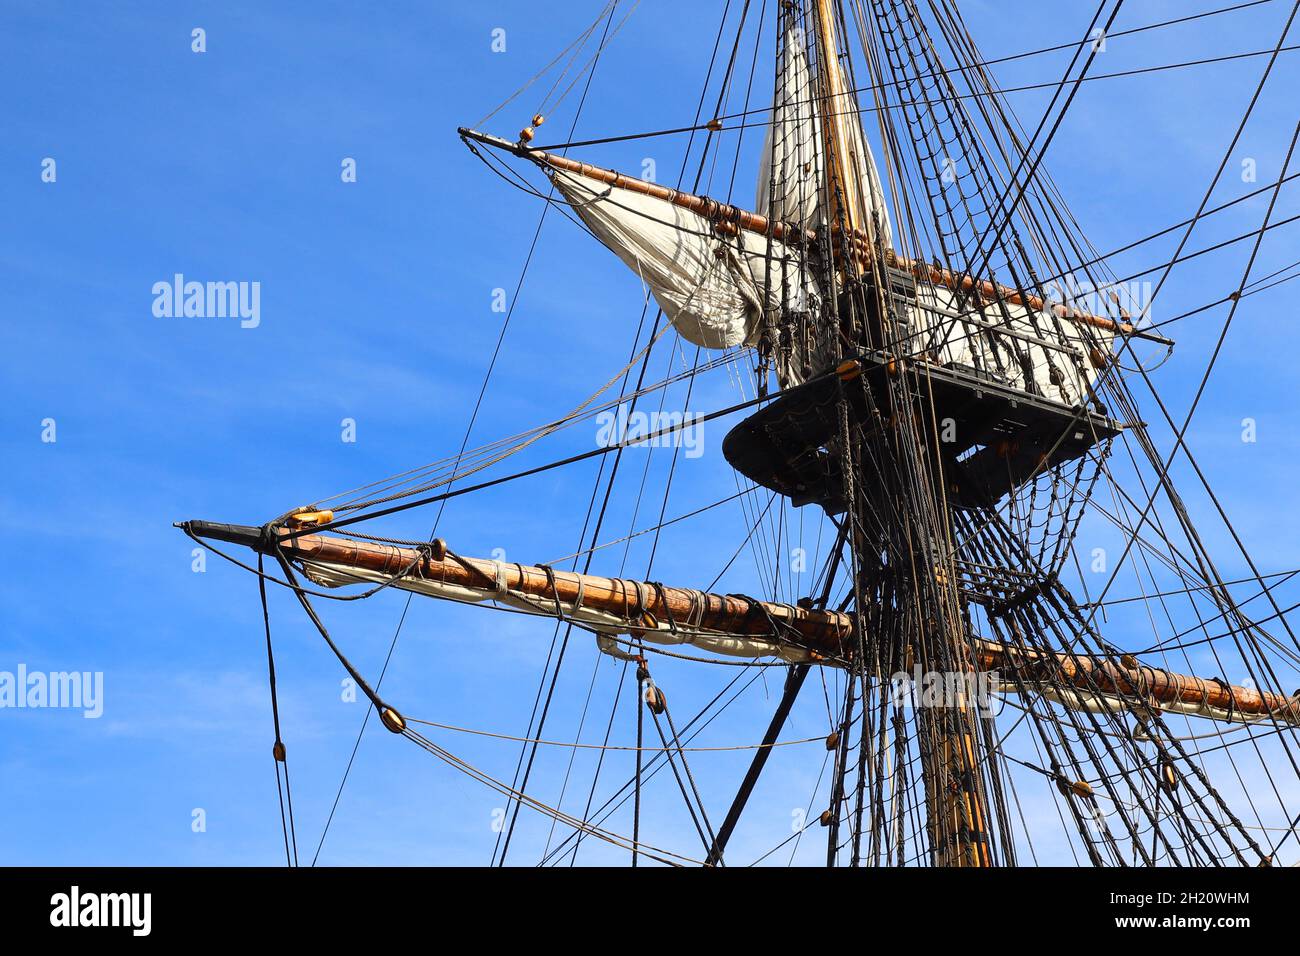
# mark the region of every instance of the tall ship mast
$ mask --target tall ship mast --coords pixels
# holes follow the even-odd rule
[[[1101,46],[1092,39],[1074,44],[1040,123],[1022,127],[952,0],[783,0],[724,15],[710,71],[717,109],[680,128],[542,143],[554,117],[529,111],[517,135],[461,127],[462,142],[491,169],[591,236],[589,269],[629,269],[654,303],[628,363],[575,410],[517,434],[251,525],[186,520],[184,532],[258,573],[262,592],[288,588],[387,728],[508,799],[508,834],[525,817],[548,818],[566,831],[540,862],[571,861],[585,840],[613,845],[634,864],[744,865],[732,841],[801,701],[824,697],[825,726],[808,759],[824,765],[809,819],[771,844],[823,840],[827,865],[983,867],[1035,864],[1044,845],[1081,864],[1266,866],[1300,856],[1295,835],[1300,644],[1243,544],[1231,538],[1252,573],[1249,596],[1226,583],[1171,476],[1188,424],[1161,399],[1150,376],[1175,345],[1083,236],[1043,160]],[[664,581],[603,568],[600,523],[570,567],[492,559],[482,542],[401,536],[394,523],[483,490],[601,458],[606,500],[624,454],[648,444],[672,446],[668,483],[693,480],[676,442],[692,427],[716,422],[752,528],[741,547],[815,523],[828,543],[795,595],[777,558],[766,593],[728,594],[707,579]],[[385,699],[378,678],[355,669],[318,607],[331,596],[385,601],[391,590],[554,620],[561,642],[546,667],[513,779],[498,778],[458,758],[409,704]],[[548,734],[547,707],[561,666],[585,655],[627,674],[635,708],[610,713],[636,741],[627,748],[573,740],[627,762],[627,784],[577,806],[530,788],[529,770]],[[724,793],[699,786],[696,721],[667,688],[671,668],[716,666],[782,674],[766,727],[733,728],[753,753]],[[617,420],[717,368],[735,378],[733,402],[537,466],[511,470],[511,457],[606,412]],[[742,163],[737,138],[761,139],[753,202],[708,195],[703,175],[670,187],[600,160],[617,143],[670,135],[686,138],[695,168]],[[691,839],[672,847],[642,829],[641,799],[650,782],[677,793]],[[593,71],[631,11],[614,0],[567,52],[566,71]],[[1125,547],[1112,576],[1088,577],[1079,531],[1097,521],[1120,530]],[[771,106],[727,108],[728,94],[755,81],[759,62],[772,64]],[[680,353],[688,368],[657,382],[646,373],[657,348]],[[1120,6],[1102,2],[1084,36],[1105,37]],[[1149,608],[1146,633],[1133,629],[1134,616],[1107,613],[1122,600]],[[1143,589],[1131,599],[1112,589],[1122,567]],[[492,862],[505,862],[510,836],[497,837]],[[276,727],[277,780],[288,753]],[[747,80],[741,37],[754,46]]]

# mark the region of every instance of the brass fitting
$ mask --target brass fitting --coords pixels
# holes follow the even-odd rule
[[[404,732],[406,728],[406,722],[402,715],[390,707],[384,707],[380,713],[381,721],[387,729],[396,734],[400,734]]]

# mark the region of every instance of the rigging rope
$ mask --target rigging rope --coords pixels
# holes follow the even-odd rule
[[[273,754],[287,867],[297,866],[298,854],[286,749],[281,736],[276,676],[269,618],[269,611],[265,586],[265,578],[261,575],[263,560],[260,553],[258,557],[259,591],[264,623],[268,663],[269,688],[274,732]],[[284,779],[282,788],[280,764],[284,764]]]

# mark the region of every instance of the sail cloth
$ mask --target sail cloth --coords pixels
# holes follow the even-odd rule
[[[790,314],[816,314],[818,288],[799,251],[765,235],[742,229],[721,234],[707,217],[663,199],[552,166],[549,170],[554,186],[596,237],[642,279],[678,332],[690,342],[711,349],[757,344],[766,322],[777,323]],[[826,148],[817,114],[817,102],[803,32],[790,29],[782,53],[782,75],[774,100],[773,124],[763,151],[758,193],[758,211],[778,221],[815,229],[825,205],[825,173],[822,161]],[[886,247],[891,245],[890,227],[878,173],[851,94],[839,91],[828,100],[836,110],[837,154],[842,157],[857,200],[854,217],[869,228],[878,220]],[[805,362],[780,362],[783,384],[793,384]],[[831,90],[844,88],[839,76]]]
[[[1093,361],[1093,351],[1109,356],[1113,346],[1114,332],[1008,302],[974,302],[971,298],[945,286],[917,280],[915,300],[907,306],[911,354],[928,354],[943,364],[971,368],[1017,390],[1037,394],[1070,407],[1084,402],[1099,373]]]
[[[893,249],[891,225],[880,178],[871,148],[864,135],[856,100],[848,93],[841,93],[833,102],[841,123],[841,135],[847,142],[846,175],[856,181],[859,204],[859,216],[865,230],[874,242],[876,229],[879,223],[879,238],[885,249]]]
[[[803,31],[793,26],[787,30],[782,49],[771,119],[761,154],[755,208],[758,213],[813,229],[819,228],[825,181],[823,126],[818,114],[818,93],[812,79]],[[849,92],[837,92],[827,99],[835,118],[840,152],[844,155],[844,174],[859,197],[853,216],[870,235],[878,219],[885,248],[892,248],[892,232],[878,169],[872,151],[864,135],[856,101]],[[844,85],[839,76],[830,84],[833,89],[842,90]]]
[[[713,350],[757,343],[764,314],[781,309],[783,297],[803,300],[806,282],[799,254],[780,241],[742,229],[734,235],[719,235],[706,217],[662,199],[554,168],[550,172],[557,189],[595,236],[643,280],[676,330],[690,342]]]
[[[810,69],[801,31],[791,27],[785,36],[773,103],[771,124],[767,130],[761,154],[756,193],[755,212],[814,230],[819,224],[818,215],[823,183],[822,130],[817,114]]]

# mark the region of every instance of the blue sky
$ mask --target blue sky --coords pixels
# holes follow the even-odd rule
[[[273,864],[282,861],[260,611],[253,578],[210,554],[205,573],[192,572],[191,543],[170,525],[183,517],[259,523],[294,506],[456,452],[500,329],[492,290],[515,290],[541,205],[489,173],[456,138],[550,61],[594,18],[601,4],[6,3],[1,10],[0,301],[3,316],[0,523],[4,552],[0,669],[103,671],[105,715],[92,721],[71,710],[0,711],[0,864]],[[1190,216],[1208,185],[1264,65],[1259,58],[1085,84],[1046,161],[1090,241],[1105,251]],[[470,445],[512,434],[572,409],[626,362],[641,309],[638,281],[570,224],[551,214],[518,302]],[[1297,563],[1294,285],[1244,300],[1188,440],[1263,572],[1292,569]],[[319,860],[327,864],[487,863],[499,798],[371,724]],[[416,600],[404,625],[385,693],[410,715],[507,734],[523,733],[554,624]],[[710,3],[643,3],[604,55],[577,129],[580,139],[690,123],[719,16]],[[364,705],[340,701],[340,668],[285,592],[276,590],[270,607],[301,844],[310,859],[361,720]],[[596,462],[450,503],[438,530],[461,552],[543,562],[576,552]],[[1112,40],[1094,73],[1270,48],[1289,7],[1275,2],[1208,21]],[[1215,195],[1219,202],[1276,179],[1295,123],[1296,53],[1284,54]],[[964,3],[970,28],[988,58],[1076,39],[1092,15],[1091,3]],[[788,835],[793,811],[811,801],[824,751],[816,744],[780,752],[734,845],[749,860]],[[650,574],[665,581],[704,584],[725,565],[749,525],[735,503],[664,532]],[[621,669],[575,633],[546,737],[573,740],[591,688],[585,740],[603,729]],[[191,279],[261,282],[261,321],[154,317],[152,286],[179,273]],[[388,592],[364,604],[325,604],[325,619],[364,675],[379,672],[405,598]],[[1238,284],[1246,250],[1241,244],[1175,271],[1154,312],[1159,320],[1221,297]],[[1222,308],[1174,327],[1179,350],[1154,376],[1176,418],[1185,412],[1221,323]],[[716,430],[706,432],[706,455],[680,464],[666,514],[671,517],[735,493]],[[758,739],[780,689],[780,671],[758,679],[696,743],[719,747]],[[681,715],[695,711],[735,674],[656,659],[653,670]],[[654,523],[660,493],[633,512],[644,451],[627,456],[602,541]],[[590,151],[583,158],[632,170],[654,157],[661,182],[675,179],[685,141],[670,137]],[[687,850],[693,838],[667,775],[648,792],[645,830]],[[1226,578],[1245,568],[1187,469],[1175,472]],[[509,742],[441,733],[438,742],[497,776],[509,778],[518,750]],[[722,752],[692,759],[718,818],[748,755]],[[1258,225],[1264,196],[1206,223],[1190,244],[1195,249]],[[593,571],[642,575],[649,565],[648,537],[601,552]],[[1005,86],[1059,78],[1067,52],[997,66]],[[704,412],[737,401],[731,377],[719,371],[698,382],[689,407]],[[1151,23],[1193,11],[1187,3],[1131,0],[1116,27]],[[549,820],[524,816],[511,862],[536,862],[548,840]],[[527,122],[548,79],[501,111],[488,128],[510,138]],[[1255,276],[1298,259],[1294,226],[1266,238]],[[521,455],[520,466],[591,448],[587,432],[558,435]],[[787,729],[789,739],[826,734],[825,704],[806,698]],[[539,796],[559,797],[568,751],[546,752],[536,775]],[[1162,261],[1177,239],[1148,244],[1112,263],[1120,276]],[[748,551],[718,587],[751,592],[763,586]],[[595,756],[577,755],[565,809],[580,809]],[[757,143],[743,141],[736,197],[749,202]],[[418,511],[383,526],[408,538],[426,535],[434,516]],[[540,142],[564,138],[580,89],[550,117]],[[1036,125],[1046,95],[1011,94],[1024,125]],[[1116,533],[1090,523],[1083,546],[1116,548]],[[795,859],[815,863],[825,846],[814,829]],[[630,761],[616,755],[601,787],[626,778]],[[650,461],[648,487],[661,490],[669,459]],[[589,841],[580,862],[624,859]],[[653,375],[693,355],[660,350]],[[626,744],[632,723],[625,701],[614,739]],[[1240,442],[1244,417],[1258,420],[1259,441]],[[1290,186],[1274,218],[1297,214]],[[357,182],[340,181],[343,159],[356,160]],[[206,53],[191,52],[193,28],[206,30]],[[753,105],[769,97],[761,60]],[[1245,159],[1257,162],[1258,183],[1240,181]],[[355,420],[357,441],[340,441],[342,420]],[[42,441],[43,419],[55,420],[57,442]],[[42,182],[44,159],[56,161],[57,181]],[[506,52],[490,49],[495,28],[505,29]],[[194,809],[206,811],[206,832],[192,832]]]

